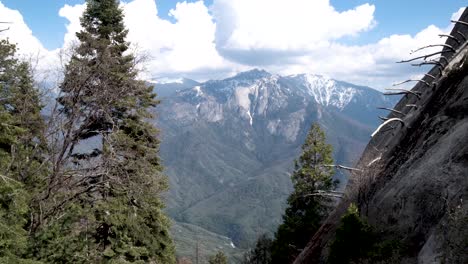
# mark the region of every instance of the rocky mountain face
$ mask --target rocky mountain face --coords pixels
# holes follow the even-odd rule
[[[286,199],[292,188],[289,176],[295,159],[298,155],[307,132],[313,122],[319,122],[327,133],[329,141],[334,147],[334,156],[338,163],[347,165],[353,163],[362,151],[373,129],[378,125],[376,106],[389,107],[395,103],[394,98],[385,97],[376,90],[330,79],[322,76],[307,74],[288,76],[278,76],[259,70],[252,70],[227,79],[196,83],[186,80],[178,83],[177,90],[167,88],[167,84],[155,84],[156,92],[163,93],[162,104],[157,108],[158,122],[162,135],[161,155],[170,178],[171,190],[168,196],[168,212],[176,221],[196,225],[230,238],[237,247],[247,247],[263,232],[272,232],[280,222]],[[336,177],[344,183],[347,179],[338,172]]]
[[[446,43],[455,49],[446,47],[442,55],[447,58],[442,67],[436,66],[412,90],[419,95],[405,95],[395,108],[399,113],[393,113],[388,117],[402,119],[385,126],[370,142],[362,156],[358,165],[363,171],[352,176],[347,192],[348,196],[311,240],[308,246],[297,259],[295,263],[320,263],[326,258],[327,246],[333,238],[339,218],[351,202],[359,204],[361,215],[380,231],[384,239],[399,240],[404,249],[393,263],[468,263],[468,79],[468,33],[468,9],[461,16],[461,23],[457,23]]]

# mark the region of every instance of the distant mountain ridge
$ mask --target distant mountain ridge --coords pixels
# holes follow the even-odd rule
[[[391,107],[397,99],[385,97],[376,90],[311,74],[280,76],[256,69],[222,80],[213,80],[202,83],[186,81],[177,84],[155,84],[155,91],[162,95],[162,104],[157,108],[158,122],[162,134],[161,155],[170,178],[171,190],[168,196],[168,212],[175,220],[200,226],[211,231],[231,238],[237,247],[245,247],[251,244],[257,236],[265,232],[272,232],[280,222],[286,198],[291,190],[289,175],[309,127],[314,122],[319,122],[327,133],[328,140],[334,147],[334,156],[338,163],[351,164],[357,159],[366,144],[372,131],[378,124],[376,106]],[[338,173],[337,178],[344,180],[343,175]],[[169,90],[168,85],[179,88]]]

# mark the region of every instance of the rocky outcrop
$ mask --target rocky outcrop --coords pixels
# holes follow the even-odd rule
[[[436,66],[411,90],[420,96],[408,94],[402,98],[394,109],[402,113],[393,112],[388,118],[401,118],[404,124],[396,122],[384,128],[373,137],[362,156],[358,166],[363,172],[354,174],[347,190],[346,198],[311,240],[307,247],[294,263],[319,263],[326,259],[326,248],[333,239],[334,233],[341,216],[351,202],[358,204],[364,217],[386,237],[400,240],[406,248],[399,259],[400,263],[468,263],[468,89],[468,43],[465,37],[468,36],[468,8],[459,19],[464,22],[456,24],[451,34],[455,38],[449,38],[446,43],[456,50],[446,47],[443,54],[447,61],[441,60],[443,67]]]

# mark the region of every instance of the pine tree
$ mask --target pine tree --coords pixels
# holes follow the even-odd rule
[[[270,264],[272,260],[271,257],[271,253],[272,239],[270,238],[265,234],[262,234],[258,239],[254,248],[250,250],[246,253],[244,254],[244,258],[242,262],[242,264]]]
[[[360,218],[357,207],[353,204],[351,204],[346,214],[342,217],[340,225],[336,232],[336,236],[330,247],[330,254],[328,260],[329,264],[350,263],[361,263],[361,258],[367,257],[369,252],[376,240],[372,227]]]
[[[305,246],[311,237],[319,227],[321,222],[327,215],[329,208],[330,200],[324,197],[312,195],[320,190],[325,191],[330,190],[337,185],[332,179],[333,171],[332,167],[323,166],[333,164],[332,153],[332,146],[326,143],[325,133],[323,132],[318,124],[313,124],[302,147],[302,153],[298,161],[295,162],[295,169],[291,177],[294,187],[294,191],[288,198],[288,206],[283,217],[283,222],[278,228],[272,246],[272,263],[292,263],[296,257]]]
[[[216,255],[211,256],[208,261],[209,264],[226,264],[228,263],[228,259],[226,255],[223,252],[219,251],[215,254]]]
[[[138,79],[133,56],[128,50],[130,44],[125,40],[127,33],[123,20],[123,13],[116,0],[88,0],[86,9],[81,19],[82,31],[76,34],[80,42],[66,68],[64,80],[60,87],[62,93],[58,99],[61,119],[59,128],[61,132],[54,156],[53,169],[50,179],[48,191],[44,195],[47,206],[41,229],[37,237],[37,255],[48,262],[98,263],[102,262],[119,263],[146,262],[175,263],[174,247],[169,234],[169,221],[162,210],[164,205],[160,197],[168,186],[166,176],[162,174],[162,168],[158,153],[159,149],[158,130],[147,121],[153,117],[151,110],[159,104],[151,87]],[[100,142],[90,149],[92,143]]]
[[[0,40],[0,176],[0,263],[39,263],[27,259],[29,242],[29,234],[34,207],[33,198],[38,194],[44,180],[46,166],[43,166],[43,158],[40,150],[44,145],[43,135],[44,123],[40,115],[41,107],[39,100],[39,93],[34,87],[29,65],[15,58],[16,46],[5,40]]]

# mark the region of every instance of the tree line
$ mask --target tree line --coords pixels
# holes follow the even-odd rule
[[[137,78],[138,72],[135,57],[129,50],[129,44],[126,40],[127,32],[123,22],[123,13],[116,0],[87,0],[87,7],[81,19],[82,30],[77,33],[78,44],[74,49],[63,73],[64,77],[58,88],[56,103],[52,110],[45,112],[40,92],[35,86],[29,64],[16,58],[17,47],[6,40],[0,40],[0,183],[0,263],[175,263],[174,246],[169,233],[169,221],[163,211],[164,204],[160,196],[168,187],[167,177],[163,174],[159,151],[158,131],[148,120],[153,117],[153,109],[159,103],[151,87]]]

